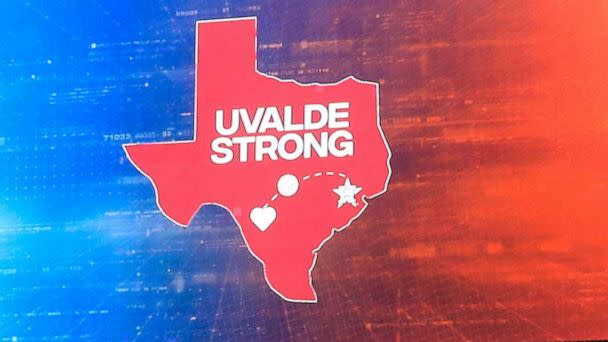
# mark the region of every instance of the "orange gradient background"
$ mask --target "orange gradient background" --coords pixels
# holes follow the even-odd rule
[[[367,338],[382,340],[547,340],[608,338],[608,183],[608,2],[602,1],[429,1],[414,6],[409,2],[391,2],[391,16],[379,14],[380,25],[361,33],[363,43],[374,47],[362,53],[361,78],[375,79],[374,57],[382,59],[381,108],[383,126],[393,151],[393,176],[388,193],[373,201],[361,219],[321,250],[315,276],[320,287],[331,287],[341,274],[365,274],[373,279],[345,277],[339,281],[353,303],[361,303],[370,290],[378,295],[370,310],[363,301],[361,307]],[[328,13],[343,18],[347,9],[336,5]],[[367,5],[355,11],[373,14],[381,5]],[[372,278],[374,272],[393,280]],[[399,36],[398,29],[417,34]]]

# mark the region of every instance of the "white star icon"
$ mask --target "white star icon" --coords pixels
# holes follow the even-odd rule
[[[344,184],[333,190],[339,197],[338,204],[337,203],[338,208],[342,207],[344,204],[349,203],[355,208],[358,204],[355,198],[355,195],[360,192],[362,188],[351,184],[350,179],[347,178]]]

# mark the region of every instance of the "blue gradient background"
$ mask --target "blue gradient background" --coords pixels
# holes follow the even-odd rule
[[[190,138],[192,133],[194,62],[194,23],[198,19],[232,16],[255,15],[257,7],[249,1],[60,1],[0,2],[0,248],[0,340],[13,341],[58,340],[187,340],[208,339],[217,334],[223,324],[238,324],[240,328],[224,330],[253,338],[264,331],[260,323],[242,324],[232,319],[218,324],[216,314],[222,300],[234,310],[241,308],[244,289],[240,289],[241,297],[223,296],[229,284],[245,284],[248,276],[254,277],[254,289],[276,306],[281,302],[264,287],[260,268],[246,253],[234,224],[223,210],[213,207],[204,208],[188,231],[177,228],[158,214],[151,185],[125,160],[121,145],[126,142],[161,141]]]

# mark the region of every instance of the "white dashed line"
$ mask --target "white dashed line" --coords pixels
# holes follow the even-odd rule
[[[303,182],[304,181],[309,179],[313,176],[315,177],[319,177],[323,175],[332,176],[337,175],[343,178],[347,178],[347,176],[343,173],[338,173],[330,171],[326,171],[328,172],[317,172],[311,175],[306,175],[302,177]],[[276,200],[279,196],[279,195],[280,194],[276,193],[271,197],[270,201],[272,202]],[[264,208],[269,206],[269,203],[267,203],[263,206]]]

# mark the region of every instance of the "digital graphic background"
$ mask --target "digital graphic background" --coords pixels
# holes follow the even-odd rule
[[[48,1],[0,2],[0,341],[77,340],[132,341],[243,340],[395,340],[452,340],[457,341],[586,339],[608,337],[607,261],[608,137],[608,3],[604,1],[429,0],[321,1],[160,1]],[[363,215],[321,249],[313,276],[319,304],[294,304],[283,301],[265,284],[261,266],[248,252],[234,222],[225,210],[210,206],[201,209],[188,229],[179,228],[159,214],[151,184],[125,159],[122,143],[183,140],[192,138],[194,94],[194,24],[196,20],[241,16],[258,16],[258,70],[302,82],[334,82],[348,75],[380,82],[381,121],[393,154],[393,175],[387,193],[371,201]]]

